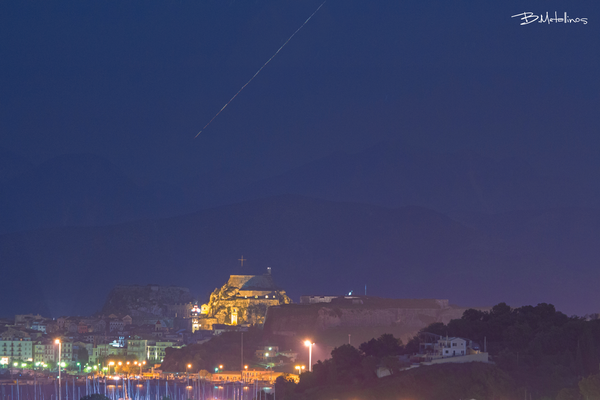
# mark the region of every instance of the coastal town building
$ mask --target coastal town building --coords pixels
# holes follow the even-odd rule
[[[49,339],[46,339],[39,341],[34,344],[34,363],[48,363],[55,362],[57,359],[58,347],[53,340]]]
[[[16,361],[33,361],[33,350],[34,352],[33,343],[27,334],[16,330],[10,329],[0,334],[0,359],[4,359],[8,363]]]
[[[157,341],[148,343],[146,351],[147,351],[146,355],[146,359],[152,363],[158,363],[162,362],[166,354],[166,348],[172,347],[176,348],[180,348],[182,346],[177,346],[175,343],[166,341]]]
[[[147,352],[148,340],[136,336],[127,340],[127,355],[135,357],[139,361],[146,360]]]

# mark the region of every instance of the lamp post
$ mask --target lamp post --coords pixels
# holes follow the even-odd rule
[[[59,400],[61,400],[62,396],[61,395],[61,341],[58,339],[56,339],[55,342],[59,346],[58,357],[58,368],[59,376],[58,374],[59,380]]]
[[[312,346],[315,344],[308,340],[307,339],[304,343],[305,346],[309,347],[309,372],[313,371],[312,370]]]
[[[114,361],[110,361],[109,364],[109,376],[110,374],[110,367],[115,365]]]
[[[186,368],[187,382],[187,386],[189,386],[189,370],[192,366],[191,364],[187,364]]]
[[[138,361],[135,361],[134,363],[135,365],[139,365],[140,369],[140,374],[139,372],[140,379],[142,376],[142,366],[146,364],[146,361],[140,361],[138,364]]]

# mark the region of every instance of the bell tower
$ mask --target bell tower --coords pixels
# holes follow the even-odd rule
[[[238,321],[238,309],[239,308],[235,307],[232,309],[231,320],[231,325],[237,325]]]

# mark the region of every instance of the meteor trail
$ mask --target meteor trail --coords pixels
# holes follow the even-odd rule
[[[240,93],[264,68],[283,48],[308,22],[319,10],[323,6],[327,0],[325,0],[304,22],[281,46],[258,70],[238,91],[214,116],[198,133],[194,138],[197,138],[203,130],[205,130],[212,122]]]

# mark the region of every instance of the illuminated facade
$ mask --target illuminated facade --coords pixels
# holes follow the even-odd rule
[[[262,275],[231,275],[227,283],[222,287],[211,294],[209,303],[202,305],[199,320],[200,329],[212,329],[213,324],[227,324],[231,325],[246,324],[263,324],[268,307],[292,303],[291,299],[287,296],[285,291],[276,286],[270,273]]]
[[[33,361],[34,348],[30,337],[27,334],[10,329],[4,332],[3,332],[0,338],[0,358],[7,360],[7,364],[15,360],[24,361]]]
[[[192,308],[191,312],[192,326],[192,332],[196,332],[197,331],[201,328],[201,325],[199,321],[199,317],[201,312],[197,304]]]
[[[147,358],[149,362],[153,362],[158,363],[162,362],[166,354],[166,348],[171,347],[178,348],[178,346],[174,346],[174,342],[166,342],[168,341],[162,342],[158,341],[151,343],[153,342],[148,343],[147,350]]]

